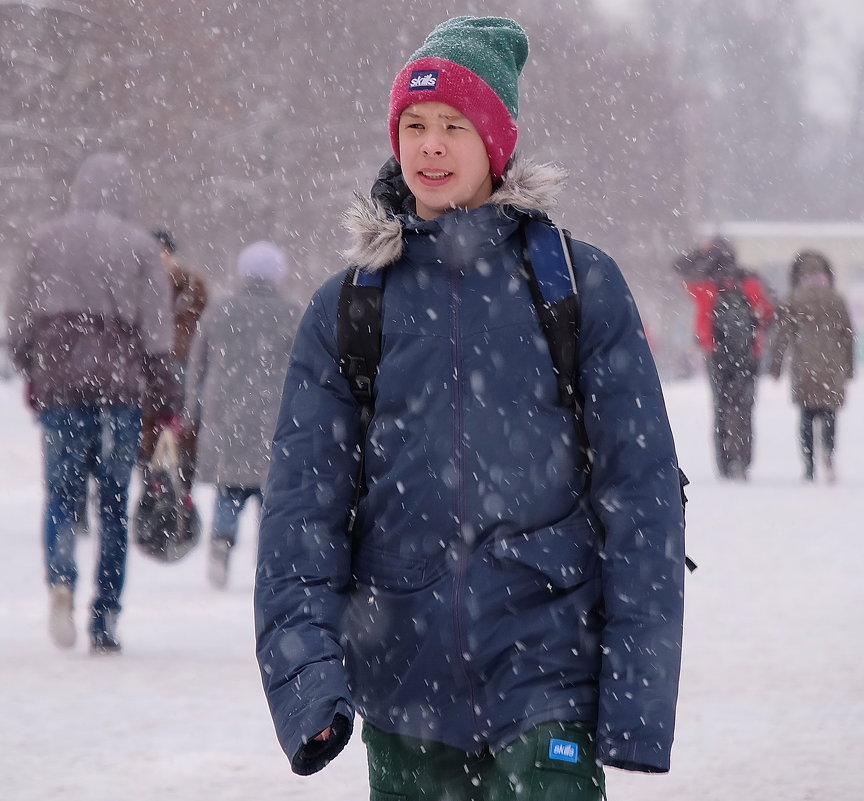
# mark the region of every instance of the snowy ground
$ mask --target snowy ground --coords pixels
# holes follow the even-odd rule
[[[718,483],[711,468],[708,389],[700,378],[666,387],[682,463],[691,479],[687,550],[701,567],[688,579],[685,656],[673,770],[667,777],[608,772],[611,801],[844,801],[863,797],[864,766],[854,755],[864,739],[864,548],[862,526],[864,475],[864,381],[854,386],[839,422],[838,484],[803,486],[795,439],[796,413],[789,403],[787,386],[763,379],[758,398],[756,461],[750,484]],[[225,801],[270,798],[327,801],[368,798],[363,750],[358,737],[326,771],[305,780],[292,775],[273,735],[254,661],[250,598],[253,580],[255,527],[251,513],[244,519],[229,590],[217,593],[206,585],[203,546],[177,565],[157,565],[132,549],[120,631],[126,652],[119,658],[92,658],[82,640],[73,652],[59,652],[48,642],[39,534],[42,497],[37,429],[20,401],[20,383],[0,381],[0,543],[0,711],[0,797],[5,801],[182,799],[186,801]],[[92,541],[79,543],[80,582],[77,621],[84,629],[92,563]],[[211,490],[196,490],[206,523],[210,518]]]

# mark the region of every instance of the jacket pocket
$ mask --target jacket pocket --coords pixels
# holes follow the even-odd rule
[[[409,590],[419,588],[428,578],[427,560],[423,558],[414,558],[368,546],[357,550],[352,559],[352,571],[354,579],[358,584],[366,585],[386,590]]]
[[[515,563],[543,574],[553,586],[562,589],[571,589],[590,580],[598,578],[600,574],[600,561],[598,553],[598,533],[591,523],[585,516],[574,519],[569,519],[549,527],[500,537],[496,539],[493,548],[493,555],[503,562]]]

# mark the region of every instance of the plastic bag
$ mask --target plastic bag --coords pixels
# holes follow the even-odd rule
[[[133,535],[135,544],[148,556],[162,562],[173,562],[182,558],[196,546],[200,538],[200,518],[181,477],[179,455],[176,436],[171,429],[166,428],[160,434],[150,461],[144,470],[142,492],[133,516]]]

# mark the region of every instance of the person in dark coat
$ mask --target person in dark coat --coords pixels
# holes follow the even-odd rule
[[[807,251],[799,254],[793,262],[790,273],[791,293],[787,303],[781,307],[778,328],[771,355],[770,372],[775,378],[779,378],[787,353],[793,402],[800,408],[800,443],[805,469],[805,480],[813,482],[815,474],[814,453],[814,422],[820,423],[823,463],[828,481],[835,481],[834,459],[837,411],[844,403],[846,386],[854,374],[854,332],[846,303],[834,285],[834,275],[830,264],[822,253]]]
[[[76,640],[73,601],[78,575],[74,552],[76,512],[86,500],[88,474],[94,475],[98,489],[100,526],[99,555],[89,627],[91,649],[99,654],[120,651],[116,628],[126,568],[129,485],[139,446],[142,406],[150,406],[165,420],[180,411],[180,390],[170,361],[170,292],[154,238],[127,219],[131,178],[128,161],[118,154],[95,154],[84,161],[72,185],[70,209],[62,217],[41,227],[33,236],[27,257],[12,282],[8,310],[10,342],[14,363],[27,382],[29,401],[41,421],[46,490],[45,559],[50,596],[49,633],[58,647],[72,647]]]
[[[389,125],[405,195],[390,191],[393,165],[349,213],[348,263],[384,271],[382,354],[375,384],[376,404],[364,446],[360,441],[360,410],[340,369],[335,328],[343,273],[326,282],[314,296],[300,324],[289,364],[265,491],[255,592],[257,655],[278,738],[296,773],[314,773],[336,756],[352,734],[355,712],[362,717],[373,798],[516,798],[530,785],[548,798],[601,799],[604,783],[603,765],[648,772],[668,771],[674,730],[683,620],[683,513],[677,459],[660,383],[632,295],[612,258],[587,244],[571,242],[582,309],[578,383],[585,400],[583,418],[593,460],[589,475],[573,410],[561,405],[557,379],[523,270],[520,223],[551,208],[563,178],[561,170],[514,157],[519,73],[527,57],[527,37],[512,19],[457,17],[438,26],[396,78],[391,93]],[[347,528],[360,447],[364,447],[366,489],[352,531]]]
[[[260,501],[270,462],[270,449],[290,348],[303,309],[279,291],[287,269],[283,251],[270,241],[260,241],[243,248],[237,260],[238,287],[205,311],[199,336],[194,341],[187,372],[186,411],[187,427],[200,428],[200,446],[196,480],[217,486],[207,574],[212,585],[221,588],[227,585],[230,552],[236,543],[239,515],[250,498]]]
[[[714,419],[714,443],[717,468],[721,477],[736,480],[747,480],[751,466],[753,450],[752,414],[755,401],[757,377],[766,334],[774,318],[774,306],[758,275],[739,266],[734,246],[727,238],[718,236],[707,240],[675,261],[675,269],[682,277],[695,306],[695,331],[698,344],[705,355],[712,392]],[[728,290],[739,291],[748,305],[751,316],[752,337],[743,351],[718,341],[716,315]]]
[[[208,294],[206,283],[198,273],[180,263],[177,257],[177,243],[171,232],[165,229],[158,229],[152,232],[160,246],[161,263],[169,278],[172,300],[172,359],[182,388],[192,342],[198,331],[199,320],[207,304]],[[142,437],[138,458],[140,465],[146,465],[153,454],[161,428],[157,409],[148,404],[143,410]],[[196,427],[184,427],[177,431],[181,466],[181,475],[188,488],[195,470],[197,431]]]

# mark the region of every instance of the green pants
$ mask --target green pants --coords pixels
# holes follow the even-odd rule
[[[493,755],[487,750],[476,756],[439,743],[385,733],[368,724],[363,725],[363,740],[367,747],[371,796],[371,801],[543,801],[600,801],[606,797],[603,768],[596,760],[594,737],[587,727],[581,724],[549,722],[530,730],[503,750]]]

